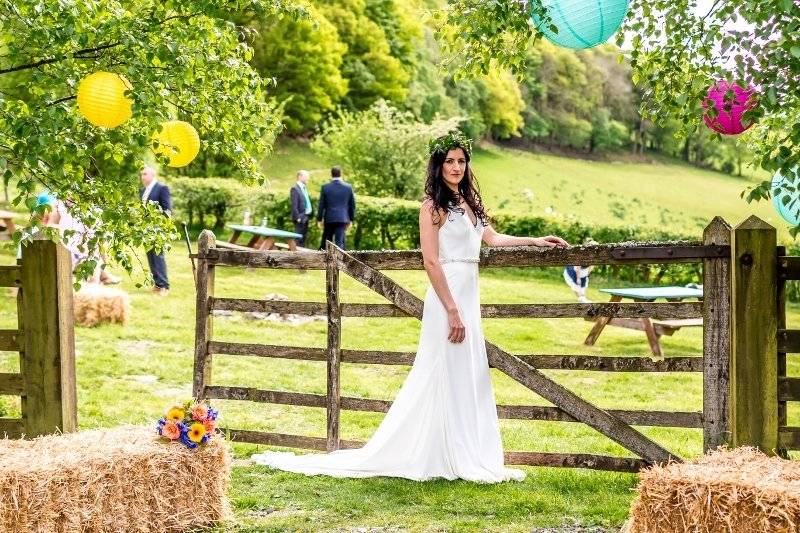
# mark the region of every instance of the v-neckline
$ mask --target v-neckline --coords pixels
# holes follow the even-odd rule
[[[478,223],[477,216],[475,223],[473,223],[466,210],[464,208],[462,214],[473,229],[477,229],[478,225]]]

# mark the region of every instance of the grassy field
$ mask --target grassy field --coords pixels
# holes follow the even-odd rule
[[[223,528],[228,531],[335,530],[368,527],[402,530],[477,530],[528,531],[532,528],[579,524],[614,529],[624,521],[636,480],[633,475],[563,469],[529,468],[525,482],[485,486],[459,482],[416,483],[386,479],[344,481],[282,473],[247,464],[247,456],[263,447],[238,443],[231,495],[238,521]],[[129,325],[76,330],[79,423],[82,428],[114,426],[121,423],[152,424],[167,405],[190,395],[194,325],[194,290],[189,260],[180,246],[167,257],[173,289],[168,297],[160,298],[126,280],[124,286],[131,293],[132,317]],[[549,376],[604,408],[698,411],[702,403],[700,375],[547,371]],[[494,319],[485,321],[486,337],[513,353],[646,355],[648,346],[643,333],[609,327],[593,349],[581,344],[591,325],[581,320]],[[325,364],[218,355],[214,364],[212,383],[319,393],[325,392]],[[501,421],[503,442],[507,450],[557,451],[628,455],[621,447],[580,424],[518,421]],[[325,274],[219,268],[216,295],[235,297],[257,297],[278,293],[294,299],[323,301]],[[265,405],[229,401],[217,403],[226,426],[319,436],[325,434],[325,415],[323,409]],[[483,270],[481,284],[484,303],[572,301],[572,296],[554,270]],[[215,318],[215,339],[308,346],[325,346],[325,321],[287,324],[231,316]],[[415,350],[419,327],[413,319],[345,319],[342,347],[357,349]],[[342,395],[392,399],[407,373],[406,368],[345,364],[342,373]],[[701,452],[701,431],[660,428],[639,428],[678,455],[693,456]],[[543,405],[548,403],[498,372],[493,374],[497,403]],[[345,412],[342,417],[342,438],[367,440],[380,421],[381,414]],[[685,329],[662,341],[666,355],[701,355],[700,329]],[[380,302],[380,298],[346,277],[342,282],[343,302]],[[393,272],[391,276],[419,296],[426,284],[423,272]],[[16,314],[13,298],[0,300],[0,327],[14,327]],[[18,355],[2,354],[0,371],[18,370]],[[19,407],[12,398],[0,398],[6,414],[15,415]],[[599,301],[605,299],[595,290],[605,282],[595,278],[588,296]],[[792,307],[789,321],[800,326],[800,312]],[[792,410],[789,423],[800,424],[800,416]],[[3,263],[12,263],[11,254],[5,254]],[[791,361],[791,373],[797,374],[797,365]]]
[[[283,473],[251,465],[247,458],[264,447],[235,443],[236,462],[231,493],[237,520],[219,531],[528,531],[537,527],[585,526],[614,532],[625,520],[636,480],[634,475],[565,469],[528,468],[525,482],[490,485],[437,481],[421,483],[387,479],[340,480]],[[492,148],[477,153],[476,164],[488,206],[537,213],[552,205],[557,213],[578,214],[585,224],[639,223],[693,232],[715,213],[737,222],[750,212],[737,195],[747,182],[678,165],[620,165],[571,160]],[[190,396],[194,331],[194,288],[190,262],[181,242],[167,256],[173,291],[164,299],[134,287],[142,272],[123,282],[131,296],[132,316],[128,326],[106,326],[76,331],[79,423],[82,428],[115,426],[121,423],[152,424],[169,404]],[[601,407],[650,410],[700,411],[703,407],[700,375],[547,371],[549,376]],[[647,355],[648,346],[643,333],[609,327],[594,348],[581,345],[591,325],[579,319],[545,320],[485,320],[486,337],[512,353]],[[325,393],[325,364],[218,355],[214,363],[212,383],[318,393]],[[500,421],[505,449],[629,455],[622,448],[582,424],[518,421]],[[257,298],[279,293],[298,300],[324,301],[323,272],[252,271],[236,268],[219,268],[216,295]],[[484,270],[480,276],[484,303],[563,302],[574,301],[556,269]],[[229,402],[217,402],[224,426],[320,436],[325,434],[325,412],[321,409]],[[215,318],[215,339],[318,347],[325,346],[325,322],[320,320],[297,324],[270,322],[238,315]],[[344,319],[343,348],[414,351],[420,327],[413,319]],[[407,368],[346,364],[342,371],[342,394],[392,400],[406,376]],[[315,169],[313,187],[322,183],[327,164],[297,143],[281,143],[265,166],[273,187],[289,187],[295,168]],[[701,431],[645,427],[640,430],[678,455],[690,457],[701,453]],[[492,373],[498,404],[547,405],[546,401],[500,373]],[[701,356],[702,344],[700,328],[684,329],[662,341],[665,355]],[[382,414],[343,412],[342,438],[367,440],[381,420]],[[382,299],[346,277],[342,281],[343,302],[378,302]],[[391,276],[419,296],[427,284],[423,272],[391,272]],[[9,293],[0,300],[0,328],[16,327],[16,303]],[[18,399],[0,396],[0,416],[18,415]],[[18,354],[1,353],[0,372],[19,370]],[[619,283],[593,277],[589,298],[606,300],[596,288]],[[790,327],[800,327],[800,309],[793,305],[789,312]],[[800,424],[800,413],[790,405],[790,425]],[[14,260],[10,250],[0,251],[0,262],[11,264]],[[799,365],[792,357],[789,374],[800,375]],[[615,201],[629,207],[620,219]],[[757,213],[769,219],[767,206],[761,205]]]
[[[719,215],[735,225],[754,213],[779,229],[779,239],[786,241],[789,237],[786,225],[767,201],[748,205],[739,194],[754,182],[751,178],[738,178],[717,172],[698,169],[676,160],[663,159],[655,163],[628,163],[581,160],[486,145],[475,153],[474,166],[485,202],[491,212],[504,211],[554,217],[569,221],[576,220],[588,225],[594,224],[614,226],[633,225],[698,235],[713,217]],[[312,192],[328,179],[328,163],[315,156],[306,145],[288,141],[277,144],[274,155],[263,164],[272,186],[279,190],[291,187],[297,168],[312,169]]]

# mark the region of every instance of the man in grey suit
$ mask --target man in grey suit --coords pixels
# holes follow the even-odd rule
[[[342,181],[340,167],[336,166],[331,169],[332,178],[330,182],[322,186],[317,215],[318,225],[323,228],[323,235],[320,249],[324,249],[326,241],[331,241],[339,247],[345,250],[345,234],[355,218],[355,199],[352,186]]]
[[[305,170],[301,170],[297,172],[297,182],[290,190],[291,215],[294,223],[295,232],[302,235],[301,239],[297,239],[297,245],[304,248],[308,227],[309,221],[313,213],[313,209],[307,188],[307,183],[309,179],[309,172]]]

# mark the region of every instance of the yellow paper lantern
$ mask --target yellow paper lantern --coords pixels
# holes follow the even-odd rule
[[[157,147],[154,142],[154,153],[161,155],[168,156],[169,160],[168,166],[176,168],[186,166],[198,155],[200,147],[200,139],[198,133],[192,125],[183,121],[169,121],[162,124],[162,130],[152,137],[157,144]]]
[[[122,124],[132,116],[132,100],[125,97],[125,91],[132,89],[131,84],[123,76],[113,73],[102,71],[98,71],[83,78],[78,86],[77,95],[78,112],[94,125],[109,128],[113,128]]]

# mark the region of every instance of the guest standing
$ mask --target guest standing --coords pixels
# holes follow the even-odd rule
[[[158,182],[155,169],[149,166],[145,166],[140,175],[141,181],[143,186],[140,190],[140,197],[143,203],[154,202],[158,204],[165,215],[169,218],[172,206],[170,188],[166,185]],[[147,253],[148,262],[154,282],[153,292],[165,297],[169,290],[169,285],[165,255],[163,251],[157,254],[155,250],[149,250]]]
[[[313,213],[312,205],[307,188],[307,183],[310,176],[308,171],[304,170],[297,171],[297,182],[290,190],[291,213],[295,228],[295,232],[302,235],[301,239],[297,239],[297,246],[304,247],[307,234],[309,221]]]
[[[351,186],[342,180],[340,167],[334,166],[331,170],[331,181],[322,186],[320,196],[317,218],[319,226],[323,228],[323,235],[320,249],[324,249],[326,241],[331,241],[341,249],[345,249],[345,234],[351,225],[355,217],[355,197]]]

